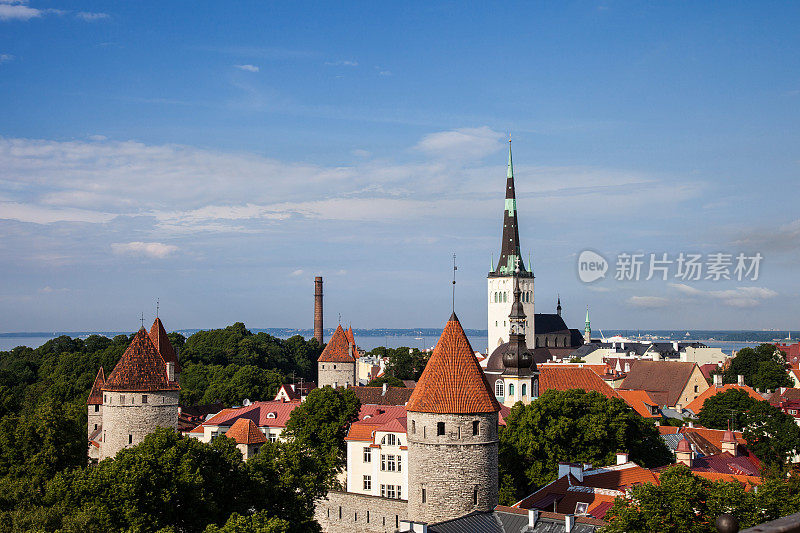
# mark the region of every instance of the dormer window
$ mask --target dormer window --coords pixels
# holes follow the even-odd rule
[[[276,412],[268,412],[266,416],[267,419],[275,419],[276,417]]]

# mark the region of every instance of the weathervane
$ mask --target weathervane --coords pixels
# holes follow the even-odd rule
[[[160,302],[159,298],[157,298],[156,311],[156,316],[158,319],[159,315],[159,312]]]
[[[141,326],[143,329],[144,325],[144,320],[143,311],[141,314],[141,319],[140,317],[141,322]]]
[[[454,314],[455,298],[456,275],[457,268],[456,263],[456,255],[454,252],[453,257],[453,270],[452,293],[452,306],[453,312]]]

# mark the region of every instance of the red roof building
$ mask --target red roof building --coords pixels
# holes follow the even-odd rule
[[[339,325],[323,350],[317,362],[346,363],[355,363],[354,351],[354,347],[349,340],[348,335],[340,325]]]
[[[465,414],[498,412],[500,407],[457,317],[454,312],[448,321],[430,358],[407,404],[407,411],[445,414]]]
[[[707,389],[698,397],[687,405],[685,407],[696,415],[699,413],[706,400],[711,397],[723,392],[734,389],[738,389],[742,390],[755,400],[760,401],[765,400],[762,396],[750,387],[746,385],[742,386],[734,384],[727,384],[720,387],[715,386],[711,386]]]
[[[137,333],[102,387],[102,391],[119,391],[144,392],[180,390],[179,383],[168,380],[167,365],[145,329],[141,328]]]

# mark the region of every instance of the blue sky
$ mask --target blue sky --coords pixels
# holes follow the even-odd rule
[[[485,278],[492,254],[499,254],[507,139],[512,133],[523,253],[534,256],[537,312],[552,312],[560,292],[568,324],[580,328],[588,304],[595,328],[799,328],[796,266],[800,247],[797,183],[800,169],[800,5],[788,3],[612,2],[544,3],[405,2],[401,4],[282,2],[69,2],[0,0],[0,331],[134,329],[140,312],[152,315],[157,297],[168,328],[215,327],[242,320],[250,327],[310,327],[314,275],[325,275],[327,325],[335,324],[338,315],[356,327],[438,327],[449,317],[452,252],[459,256],[457,311],[466,327],[485,328]],[[618,253],[762,253],[759,280],[684,283],[674,280],[579,282],[576,255],[587,248],[598,251],[612,263]]]

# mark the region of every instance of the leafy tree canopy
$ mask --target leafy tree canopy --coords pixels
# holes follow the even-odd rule
[[[768,467],[781,469],[791,461],[795,454],[800,453],[800,429],[793,418],[765,401],[758,401],[745,413],[743,436],[747,443],[748,448]]]
[[[385,384],[389,385],[388,386],[405,388],[405,383],[400,379],[393,376],[386,375],[372,380],[366,386],[373,387],[381,387]]]
[[[751,387],[762,390],[772,390],[781,387],[792,387],[792,382],[785,370],[786,364],[784,354],[773,345],[764,343],[754,348],[747,347],[739,350],[723,374],[723,383],[737,383],[738,375],[744,376],[744,382]]]
[[[517,403],[512,409],[500,436],[501,503],[509,504],[556,479],[558,462],[580,462],[601,465],[614,464],[616,451],[628,451],[632,460],[649,468],[670,463],[672,456],[653,423],[641,417],[619,398],[610,399],[599,393],[576,389],[565,391],[550,389],[536,401],[528,405]]]
[[[418,380],[429,358],[429,354],[423,353],[419,349],[406,347],[392,348],[380,347],[373,348],[370,354],[387,358],[388,362],[385,374],[393,376],[401,380]]]
[[[699,421],[704,427],[716,429],[727,429],[730,421],[732,428],[740,430],[745,424],[746,413],[758,402],[742,389],[729,389],[706,399],[698,415]]]

